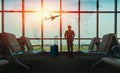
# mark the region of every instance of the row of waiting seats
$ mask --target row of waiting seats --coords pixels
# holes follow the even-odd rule
[[[107,34],[103,36],[102,41],[100,43],[98,50],[95,52],[88,52],[91,53],[100,53],[105,55],[107,55],[103,57],[92,65],[91,68],[93,71],[95,67],[99,64],[103,62],[104,63],[109,64],[109,66],[114,67],[114,68],[119,70],[120,68],[120,45],[116,35],[112,33],[111,34]],[[90,43],[93,44],[95,43]]]
[[[19,64],[23,66],[25,68],[27,69],[25,70],[29,70],[30,68],[19,60],[20,59],[16,57],[18,57],[18,55],[30,56],[33,55],[31,56],[36,55],[40,56],[38,55],[42,52],[40,51],[36,50],[38,51],[33,50],[33,47],[31,43],[30,42],[29,38],[25,37],[21,37],[18,41],[15,35],[11,33],[1,33],[0,36],[0,49],[2,50],[2,54],[6,57],[10,57]],[[25,50],[25,44],[27,47],[27,51],[23,50],[24,48]]]
[[[95,53],[99,54],[97,53],[107,55],[112,54],[112,52],[114,49],[112,48],[120,44],[119,43],[119,42],[115,34],[113,33],[111,33],[109,34],[104,35],[101,42],[100,43],[100,38],[96,37],[92,39],[88,48],[88,50],[80,50],[81,53],[86,54],[97,54]],[[96,46],[96,48],[93,47]],[[94,51],[94,49],[95,49],[95,50]]]
[[[5,54],[6,57],[6,54],[12,57],[17,63],[21,65],[28,70],[29,70],[29,67],[20,61],[18,57],[17,59],[17,55],[23,54],[28,55],[32,55],[30,54],[34,55],[38,55],[43,51],[35,51],[34,52],[33,47],[29,39],[30,38],[25,37],[21,37],[18,41],[15,35],[11,33],[1,33],[0,36],[0,49],[4,49],[3,50],[2,54]],[[87,52],[79,51],[86,54],[92,54],[96,53],[96,54],[100,53],[105,54],[109,55],[107,54],[112,54],[113,49],[110,48],[112,47],[119,44],[118,40],[117,40],[115,35],[112,33],[113,34],[108,34],[104,35],[101,42],[100,42],[99,38],[93,38],[91,41],[90,45],[88,49],[90,50]],[[92,49],[95,47],[93,47],[97,42],[97,50],[95,51]],[[26,45],[28,49],[28,51],[25,51],[24,45]]]

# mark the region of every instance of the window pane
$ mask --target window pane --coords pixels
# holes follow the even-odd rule
[[[80,23],[80,33],[81,31],[80,36],[82,38],[92,38],[96,36],[96,14],[92,13],[88,13],[90,14],[81,14],[81,17],[80,20],[81,18]]]
[[[34,45],[40,45],[41,43],[41,41],[36,39],[37,40],[30,40],[31,44]]]
[[[118,2],[117,7],[120,12],[120,0],[116,0],[118,1],[117,4]]]
[[[58,10],[56,11],[60,10],[60,0],[44,0],[44,10],[47,11],[51,11]]]
[[[78,38],[78,14],[74,14],[68,13],[70,14],[63,14],[62,21],[63,19],[62,32],[63,33],[62,36],[64,39],[64,34],[67,29],[68,29],[67,26],[70,25],[73,27],[70,29],[74,30],[75,34],[75,38]]]
[[[103,35],[110,33],[114,33],[114,14],[110,13],[112,14],[109,13],[107,14],[100,14],[99,17],[100,15],[99,20],[99,34],[102,39]]]
[[[81,9],[80,7],[81,11],[96,11],[96,0],[81,0],[80,5]]]
[[[41,34],[40,35],[41,31],[41,14],[39,13],[25,13],[25,36],[33,38],[40,38]]]
[[[0,11],[2,9],[1,4],[2,6],[2,0],[0,0]]]
[[[81,41],[80,50],[90,50],[89,47],[91,43],[91,40],[81,40],[80,43]],[[97,50],[97,46],[95,45],[93,45],[93,50],[96,51]]]
[[[60,17],[56,17],[56,18],[52,20],[53,19],[47,19],[49,20],[46,19],[44,22],[44,38],[55,38],[53,37],[58,36],[59,38],[60,34]],[[54,14],[56,13],[52,14],[54,16],[58,16],[60,14]],[[47,18],[51,18],[50,17],[50,15],[48,15]]]
[[[40,10],[41,8],[41,0],[25,0],[25,10]]]
[[[18,1],[14,0],[5,0],[4,2],[5,6],[5,10],[21,10],[22,9],[22,5],[21,7],[22,3],[22,0],[16,0]]]
[[[120,38],[120,20],[119,22],[120,16],[120,12],[117,17],[117,37]]]
[[[99,8],[100,6],[99,10],[102,11],[114,11],[114,1],[116,0],[99,0]]]
[[[22,34],[22,26],[21,13],[5,13],[5,21],[4,19],[5,23],[5,27],[4,25],[5,29],[5,32],[9,32],[15,34],[17,36],[15,37],[20,37]]]
[[[2,17],[1,19],[2,16],[0,12],[0,34],[2,31]]]
[[[37,40],[30,40],[31,44],[32,44],[34,49],[39,50],[41,50],[41,41],[36,39]]]
[[[80,50],[88,50],[88,46],[90,45],[91,40],[80,40]]]
[[[62,3],[63,6],[62,7],[63,11],[73,11],[71,10],[77,11],[78,9],[78,0],[63,0]]]

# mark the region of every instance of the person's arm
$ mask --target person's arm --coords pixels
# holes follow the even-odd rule
[[[64,34],[65,40],[66,38],[66,30]]]
[[[75,34],[73,30],[73,39],[75,36]]]

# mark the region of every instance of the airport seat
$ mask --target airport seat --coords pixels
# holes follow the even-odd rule
[[[23,66],[26,70],[29,70],[29,67],[20,61],[20,58],[18,58],[18,55],[23,55],[23,54],[26,55],[26,54],[21,50],[21,48],[17,40],[15,35],[11,33],[0,33],[0,45],[3,49],[4,50],[4,54],[5,56],[9,57],[10,60],[13,60],[18,63],[19,65]],[[5,50],[4,49],[5,49]]]
[[[99,49],[98,47],[97,51],[94,51],[83,53],[83,55],[94,56],[99,58],[103,58],[104,57],[109,56],[108,51],[108,50],[111,46],[112,39],[114,35],[113,33],[108,33],[110,34],[105,34],[102,39],[102,40],[99,45]]]
[[[4,56],[0,54],[0,67],[2,67],[9,63],[9,59],[8,61]]]
[[[80,52],[86,54],[84,53],[96,52],[97,51],[99,47],[100,39],[98,37],[94,37],[91,41],[89,47],[88,45],[88,50],[80,50]],[[95,46],[95,47],[94,48],[94,46]]]
[[[33,45],[31,44],[30,39],[28,37],[20,37],[19,42],[20,44],[23,45],[24,47],[22,47],[25,50],[25,48],[27,49],[27,52],[35,54],[35,55],[39,55],[40,53],[42,53],[42,50],[39,49],[36,49],[36,50],[33,48]],[[25,47],[26,46],[26,47]]]
[[[118,40],[115,34],[108,34],[111,35],[111,39],[109,40],[109,44],[108,45],[110,46],[106,46],[106,50],[105,48],[106,52],[105,53],[109,56],[105,57],[104,57],[99,60],[92,65],[91,68],[93,71],[93,68],[96,68],[94,67],[102,62],[107,63],[105,64],[110,64],[110,65],[120,69],[120,65],[119,67],[120,63],[120,45]],[[105,51],[103,49],[100,51]]]

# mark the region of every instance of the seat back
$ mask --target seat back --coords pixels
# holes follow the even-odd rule
[[[4,43],[4,47],[5,47],[10,50],[12,51],[10,52],[17,53],[15,52],[20,52],[21,50],[21,48],[19,44],[15,35],[11,33],[1,33],[0,36],[1,37],[0,40],[2,40]]]
[[[89,50],[94,50],[94,47],[95,45],[98,46],[100,42],[100,39],[98,37],[94,37],[91,41],[89,46],[88,49]],[[97,46],[96,51],[98,48]]]
[[[115,48],[113,50],[112,48],[116,46],[119,46],[120,45],[118,40],[115,34],[113,34],[111,42],[109,48],[107,50],[108,53],[111,54],[112,54],[112,53]],[[116,48],[120,48],[120,47],[118,47]]]
[[[27,37],[20,37],[20,39],[24,44],[25,46],[26,44],[27,50],[33,50],[33,47],[31,43],[29,38]]]
[[[99,52],[103,52],[107,51],[107,50],[109,47],[112,40],[113,34],[114,33],[109,33],[111,34],[107,34],[103,36],[102,41],[99,46],[98,52],[99,50]]]

